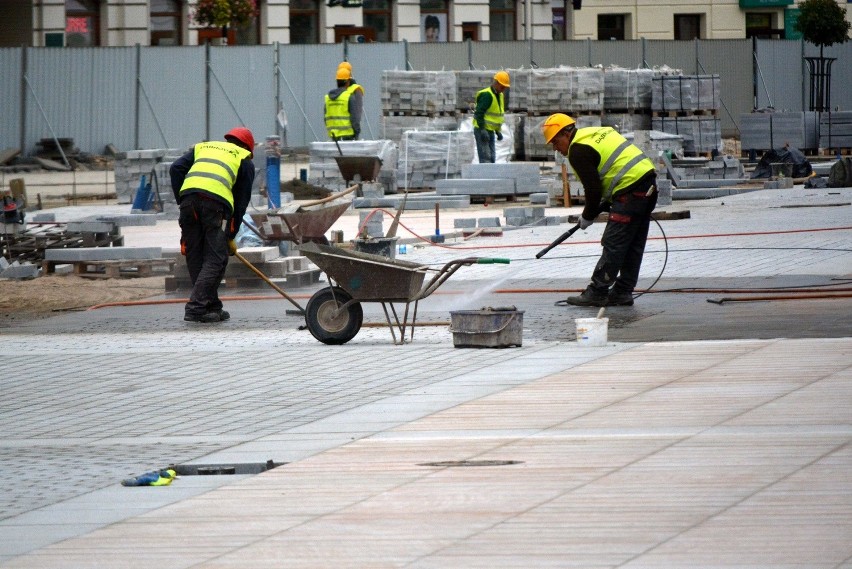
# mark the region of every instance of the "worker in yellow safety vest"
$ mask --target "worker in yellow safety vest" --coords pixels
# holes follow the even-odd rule
[[[230,318],[218,295],[218,288],[224,276],[229,256],[236,253],[237,245],[235,239],[250,200],[255,171],[252,156],[255,143],[252,132],[246,127],[235,127],[225,135],[225,141],[200,142],[173,163],[169,170],[172,187],[179,208],[179,223],[181,230],[181,250],[184,254],[193,287],[185,307],[184,321],[210,323],[224,321]]]
[[[498,71],[493,77],[492,84],[476,93],[476,105],[473,120],[473,125],[479,163],[494,163],[496,159],[496,145],[495,140],[502,141],[502,126],[504,122],[505,104],[504,91],[511,86],[509,74],[505,71]]]
[[[324,98],[324,113],[326,129],[330,138],[338,140],[358,140],[361,130],[361,118],[363,110],[363,88],[359,85],[352,82],[351,66],[341,64],[336,71],[337,87],[328,92]]]
[[[557,113],[549,116],[541,126],[545,141],[566,158],[584,187],[585,206],[577,224],[584,230],[592,224],[601,211],[609,211],[608,219],[601,241],[603,252],[592,274],[591,282],[581,295],[566,298],[565,303],[577,306],[630,306],[634,304],[633,290],[637,284],[652,214],[657,202],[655,165],[643,152],[611,127],[595,127],[577,128],[574,119],[565,114]]]

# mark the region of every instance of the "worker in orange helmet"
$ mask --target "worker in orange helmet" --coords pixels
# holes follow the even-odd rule
[[[351,65],[345,62],[336,69],[336,78],[337,86],[326,94],[324,98],[324,115],[326,128],[330,138],[337,140],[358,140],[361,130],[361,120],[363,109],[363,89],[360,85],[353,83]]]
[[[652,214],[657,202],[655,165],[642,150],[628,141],[611,127],[595,127],[577,128],[574,119],[563,113],[556,113],[549,116],[541,126],[545,141],[568,160],[584,188],[585,206],[578,223],[581,229],[586,230],[602,210],[610,211],[601,241],[603,252],[592,274],[591,282],[581,295],[566,298],[567,304],[579,306],[630,306],[634,304],[633,290],[637,284]]]
[[[181,250],[185,257],[193,287],[188,301],[185,305],[184,321],[207,323],[227,321],[230,317],[218,296],[218,289],[226,270],[229,255],[234,255],[237,250],[235,239],[250,200],[255,171],[252,159],[255,144],[252,132],[246,127],[235,127],[224,135],[225,141],[212,141],[199,143],[173,163],[170,169],[171,184],[179,209],[179,224],[181,228]]]
[[[505,104],[504,91],[511,86],[509,74],[505,71],[499,71],[493,76],[492,84],[488,87],[477,92],[473,123],[478,158],[480,163],[494,163],[496,159],[495,139],[502,141],[502,126],[504,122]]]

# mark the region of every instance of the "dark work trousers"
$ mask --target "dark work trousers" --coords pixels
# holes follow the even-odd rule
[[[206,313],[220,311],[223,305],[218,296],[218,288],[224,276],[229,257],[228,242],[225,228],[230,215],[227,206],[211,198],[205,198],[198,194],[191,194],[181,198],[179,224],[181,228],[181,244],[185,249],[186,261],[193,287],[189,300],[185,306],[185,316],[200,316]]]
[[[475,128],[474,130],[478,159],[480,163],[495,163],[496,157],[495,132],[484,128]]]
[[[638,281],[652,214],[657,202],[657,189],[648,197],[647,191],[656,184],[656,177],[650,176],[640,180],[627,189],[615,196],[610,207],[609,218],[601,240],[603,251],[592,276],[592,286],[600,292],[605,294],[611,286],[613,294],[632,293]]]

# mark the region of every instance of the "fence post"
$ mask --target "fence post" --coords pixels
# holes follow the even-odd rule
[[[141,74],[141,46],[138,42],[136,45],[136,61],[135,84],[135,101],[134,124],[134,148],[139,150],[140,146],[140,96]]]
[[[27,107],[26,102],[27,98],[26,81],[26,73],[28,58],[28,49],[25,45],[21,47],[22,53],[20,75],[20,94],[21,98],[20,105],[20,110],[21,114],[20,121],[20,150],[22,155],[26,155],[26,125]]]

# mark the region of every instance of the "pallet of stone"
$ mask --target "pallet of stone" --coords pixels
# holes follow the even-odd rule
[[[849,149],[852,148],[852,111],[832,111],[821,113],[820,118],[819,140],[820,140],[819,146],[822,148],[835,150],[841,153],[845,150],[847,155]]]
[[[462,168],[462,180],[490,180],[494,187],[507,181],[514,182],[514,195],[527,195],[541,192],[541,175],[540,166],[536,163],[509,162],[505,163],[465,164]],[[508,190],[494,193],[509,194]]]
[[[524,151],[524,157],[528,160],[553,160],[554,152],[550,145],[545,143],[541,128],[545,121],[549,115],[535,114],[528,114],[523,121]],[[575,119],[577,128],[601,126],[602,122],[602,114],[596,113],[574,113],[570,116]]]
[[[678,135],[683,137],[683,147],[685,155],[702,155],[709,154],[721,147],[721,120],[716,117],[706,117],[694,115],[685,117],[652,117],[652,129]]]
[[[381,117],[382,137],[400,144],[405,132],[410,131],[448,131],[457,129],[459,118],[454,112],[453,114],[426,116],[407,114],[384,115]]]
[[[435,180],[459,177],[463,166],[472,162],[475,152],[475,143],[472,131],[407,131],[400,145],[397,178],[399,185],[404,188],[434,188]]]
[[[639,130],[650,130],[651,126],[651,111],[625,110],[606,110],[601,117],[601,126],[610,126],[623,133]]]
[[[490,86],[493,82],[493,78],[498,70],[461,70],[456,72],[456,86],[457,90],[456,99],[456,108],[462,111],[471,112],[475,109],[476,103],[476,96],[479,91]],[[513,88],[505,92],[506,99],[511,98],[514,88],[513,84]],[[507,101],[506,108],[510,108]]]
[[[155,276],[159,274],[169,274],[174,270],[175,259],[162,258],[157,259],[102,260],[98,261],[42,261],[42,269],[44,274],[55,273],[57,265],[71,265],[73,275],[88,278],[141,278]]]
[[[809,111],[799,112],[763,112],[745,113],[740,115],[741,146],[743,150],[766,150],[780,148],[787,144],[800,150],[813,149],[818,148],[817,129],[817,113]]]
[[[667,111],[684,111],[717,110],[721,108],[720,95],[720,78],[718,74],[711,75],[666,75],[652,78],[652,102],[651,109],[658,112]]]
[[[621,112],[627,112],[635,110],[650,110],[652,101],[652,78],[662,75],[661,71],[646,68],[628,69],[612,66],[604,69],[604,98],[603,105],[605,111],[614,110]]]
[[[506,104],[509,110],[546,114],[557,112],[575,113],[585,111],[602,111],[604,98],[604,71],[599,68],[561,66],[556,68],[528,69],[508,70],[512,83],[511,95]]]
[[[381,76],[381,102],[383,114],[394,112],[423,112],[427,113],[452,112],[456,110],[456,78],[453,71],[416,71],[384,70]]]

